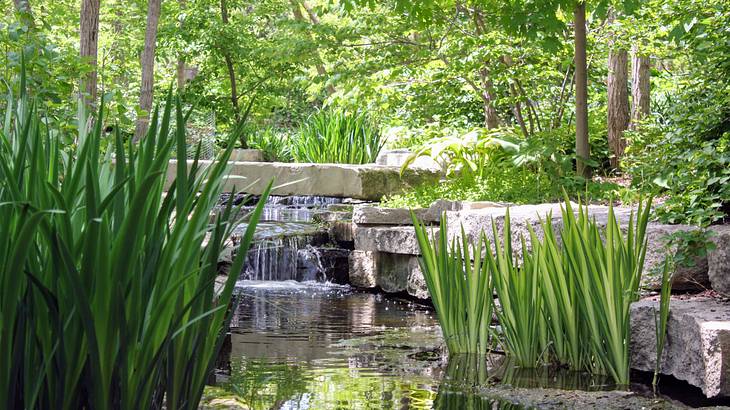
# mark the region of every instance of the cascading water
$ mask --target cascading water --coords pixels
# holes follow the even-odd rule
[[[283,197],[273,196],[268,199],[256,232],[254,243],[248,253],[247,261],[239,279],[250,281],[287,281],[292,280],[301,282],[310,281],[324,282],[333,279],[333,271],[342,258],[346,258],[346,251],[329,248],[323,251],[322,246],[330,242],[326,229],[313,221],[315,215],[328,212],[327,208],[333,205],[342,203],[342,198],[294,196]],[[246,225],[242,224],[239,229],[242,233]]]

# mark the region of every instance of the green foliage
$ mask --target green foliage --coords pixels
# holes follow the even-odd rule
[[[91,130],[80,127],[77,146],[64,151],[61,131],[46,127],[37,110],[43,103],[25,93],[25,76],[20,83],[20,97],[9,96],[0,137],[0,213],[1,218],[0,315],[4,323],[0,335],[0,401],[9,408],[107,409],[153,408],[196,409],[222,340],[222,331],[236,277],[231,275],[218,295],[214,293],[218,257],[234,225],[229,220],[234,211],[230,204],[211,221],[210,215],[220,195],[229,149],[222,154],[212,166],[202,169],[196,162],[189,168],[181,161],[173,185],[164,193],[165,177],[173,145],[185,153],[184,114],[169,92],[164,112],[155,111],[149,132],[139,146],[131,145],[125,149],[118,131],[106,150],[102,150],[103,104]],[[251,216],[232,269],[240,270],[262,209],[262,200]],[[177,118],[177,126],[170,130],[170,116]]]
[[[250,133],[247,139],[248,147],[262,150],[265,161],[276,162],[290,162],[292,158],[290,151],[290,143],[289,136],[282,131],[269,127]]]
[[[428,229],[416,219],[416,215],[411,213],[418,242],[423,256],[420,261],[425,280],[450,354],[461,354],[465,353],[485,355],[489,348],[489,327],[492,315],[492,281],[486,261],[481,258],[486,239],[483,234],[475,245],[470,243],[463,230],[461,238],[449,243],[448,228],[445,215],[442,214],[438,239],[429,237]]]
[[[499,239],[496,225],[492,219],[494,253],[491,250],[493,244],[486,240],[486,259],[495,284],[495,293],[499,301],[499,306],[494,309],[502,331],[505,350],[515,361],[518,366],[531,368],[537,364],[545,346],[547,329],[540,314],[543,302],[540,290],[540,266],[536,257],[528,252],[523,252],[521,267],[513,254],[510,218],[508,210],[505,216],[503,238]],[[523,249],[527,249],[524,238],[520,238]]]
[[[671,260],[667,259],[664,264],[661,279],[661,288],[659,305],[660,307],[659,312],[654,311],[655,317],[656,345],[656,360],[653,379],[652,380],[652,386],[655,392],[658,384],[661,367],[663,351],[665,343],[668,319],[670,310],[670,306],[672,282],[672,274],[674,266]]]
[[[666,6],[656,8],[655,20],[671,29],[668,33],[664,30],[662,39],[670,44],[666,58],[672,61],[671,77],[662,80],[653,95],[655,117],[629,136],[630,142],[624,168],[634,177],[635,186],[644,190],[667,195],[667,200],[657,208],[657,215],[665,222],[704,225],[720,221],[728,215],[730,200],[730,78],[730,46],[726,40],[730,21],[730,6],[727,2],[713,0],[705,2],[678,1]]]
[[[448,178],[441,184],[418,186],[406,192],[385,198],[383,205],[389,207],[426,207],[438,199],[477,201],[499,201],[519,204],[555,201],[561,198],[564,189],[574,196],[583,195],[596,200],[609,200],[618,190],[618,186],[610,183],[587,181],[573,172],[575,157],[571,139],[572,131],[561,128],[538,133],[526,139],[506,129],[491,131],[481,129],[462,134],[455,130],[450,134],[428,141],[412,155],[404,165],[404,169],[419,156],[428,156],[443,164],[449,164],[445,167]],[[598,152],[600,145],[595,143]]]
[[[491,300],[493,288],[499,302],[494,308],[501,332],[501,342],[507,354],[521,367],[535,367],[542,363],[553,364],[610,376],[619,385],[629,385],[630,306],[638,297],[647,243],[646,232],[651,202],[639,203],[637,211],[631,215],[625,235],[610,206],[605,228],[588,216],[588,208],[581,207],[575,212],[567,200],[562,208],[562,226],[557,232],[550,217],[542,222],[543,240],[530,228],[530,248],[524,237],[520,238],[522,258],[519,263],[513,252],[513,241],[508,209],[504,220],[503,237],[499,237],[497,225],[492,219],[492,243],[483,233],[477,245],[471,245],[471,256],[482,275],[478,280],[483,287],[474,287],[476,281],[467,255],[460,252],[468,247],[465,233],[449,245],[445,217],[441,217],[440,236],[429,243],[425,228],[414,219],[419,246],[424,256],[422,260],[423,271],[447,341],[461,334],[473,334],[480,326],[487,326],[492,316],[482,316],[484,322],[465,325],[474,313],[471,301],[481,297]],[[459,347],[449,345],[449,352],[456,352]],[[476,289],[484,293],[480,296],[472,294]]]
[[[364,113],[350,113],[343,111],[334,111],[322,110],[311,116],[301,125],[298,135],[291,140],[291,153],[296,162],[362,164],[374,162],[384,143],[378,126]]]
[[[628,385],[629,375],[630,306],[639,296],[638,289],[642,274],[646,249],[646,227],[649,217],[651,200],[645,204],[639,203],[636,213],[632,213],[625,236],[610,207],[606,229],[601,229],[595,220],[589,218],[587,209],[580,208],[577,219],[568,202],[563,210],[563,226],[560,237],[563,242],[563,261],[566,267],[566,274],[573,277],[576,288],[578,311],[581,316],[577,321],[586,327],[584,337],[575,339],[588,349],[586,354],[595,372],[609,375],[619,384]],[[555,318],[551,316],[550,320],[572,320],[565,317]]]

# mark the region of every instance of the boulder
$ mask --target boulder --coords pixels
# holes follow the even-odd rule
[[[390,166],[401,167],[412,154],[411,150],[405,149],[394,149],[392,150],[381,150],[376,160],[376,164]],[[437,161],[428,156],[418,156],[409,166],[409,168],[422,168],[440,171],[442,167]]]
[[[260,162],[264,161],[264,152],[259,149],[234,149],[229,160],[233,161],[256,162]]]
[[[402,208],[387,208],[368,205],[356,206],[353,212],[353,222],[359,225],[412,225],[411,210]],[[429,213],[427,208],[418,208],[413,210],[417,217],[424,223],[430,223],[439,222]]]
[[[397,254],[410,255],[420,255],[421,253],[413,226],[398,226],[370,227],[356,226],[354,229],[354,248],[358,250],[375,251]],[[429,237],[438,232],[438,227],[427,227],[427,233]]]
[[[710,250],[707,256],[708,262],[708,275],[712,288],[718,292],[730,296],[730,225],[721,225],[719,226],[713,226],[709,228],[713,234],[710,238],[715,244],[715,249]]]
[[[726,396],[730,395],[730,301],[710,298],[694,298],[684,300],[673,298],[670,303],[670,313],[667,328],[667,335],[661,363],[661,373],[673,376],[700,388],[707,397]],[[631,307],[631,366],[636,369],[647,371],[654,371],[656,360],[655,311],[659,312],[658,300],[654,298],[636,302]]]

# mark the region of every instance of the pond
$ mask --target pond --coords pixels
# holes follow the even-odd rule
[[[495,355],[485,363],[468,359],[445,362],[442,348],[443,342],[432,309],[410,301],[357,291],[347,286],[313,282],[277,281],[246,281],[239,281],[238,295],[239,301],[231,322],[231,336],[225,352],[228,359],[223,366],[225,375],[214,392],[220,397],[234,397],[240,408],[259,409],[402,409],[523,408],[509,401],[485,396],[475,387],[493,385],[499,381],[530,388],[551,387],[591,390],[611,389],[610,385],[581,373],[541,371],[520,372],[505,363],[502,355]]]
[[[447,361],[441,334],[432,308],[397,296],[358,291],[347,285],[331,283],[341,276],[341,255],[316,217],[339,206],[338,201],[309,198],[274,198],[270,199],[245,268],[239,275],[229,336],[220,356],[215,387],[206,388],[204,408],[272,409],[513,409],[538,407],[673,408],[682,404],[648,396],[645,384],[631,387],[642,394],[620,391],[605,378],[553,368],[518,369],[497,353],[487,357],[453,357]]]

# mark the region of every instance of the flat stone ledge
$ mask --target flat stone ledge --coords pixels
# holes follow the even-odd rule
[[[335,164],[244,162],[229,162],[229,175],[224,184],[224,191],[234,190],[260,195],[273,178],[276,189],[272,190],[273,195],[324,196],[379,201],[383,196],[399,193],[406,189],[428,181],[438,181],[439,176],[435,171],[421,169],[407,170],[401,175],[399,167],[382,166],[373,164],[357,165]],[[170,187],[176,176],[177,160],[170,160],[166,180],[165,189]],[[199,161],[201,167],[211,166],[212,161]],[[187,161],[190,166],[193,161]]]
[[[730,396],[730,301],[710,298],[696,298],[684,300],[673,298],[670,303],[670,313],[667,328],[666,344],[662,356],[661,373],[671,375],[700,388],[707,397]],[[656,362],[655,310],[659,310],[657,297],[634,303],[631,307],[631,367],[641,370],[653,372]]]
[[[353,214],[353,222],[360,225],[412,225],[411,210],[403,208],[388,208],[366,204],[355,207]],[[440,221],[443,212],[454,211],[461,211],[478,210],[492,208],[505,208],[507,204],[495,202],[483,201],[472,202],[441,200],[436,200],[427,208],[416,208],[412,210],[421,223],[428,224],[434,224]]]

